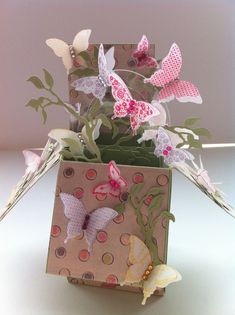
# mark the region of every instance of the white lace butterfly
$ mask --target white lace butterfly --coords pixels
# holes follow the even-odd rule
[[[109,76],[109,75],[112,71],[115,65],[114,52],[114,47],[110,48],[107,52],[108,53],[104,54],[104,49],[102,43],[99,48],[98,61],[99,75],[97,76],[92,76],[81,78],[77,80],[76,80],[71,84],[75,89],[75,90],[84,92],[85,94],[89,94],[91,93],[102,102],[103,99],[105,95],[107,87],[110,85]]]
[[[46,44],[52,49],[56,56],[61,57],[64,65],[68,73],[71,68],[72,68],[73,64],[73,58],[78,54],[83,51],[87,50],[87,49],[89,45],[89,40],[91,32],[90,28],[79,32],[77,34],[74,38],[72,45],[67,44],[67,43],[62,40],[54,38],[51,38],[46,40]]]
[[[175,148],[172,143],[170,137],[164,128],[160,127],[159,127],[157,135],[156,143],[156,147],[154,153],[157,157],[163,156],[164,160],[165,163],[169,165],[171,164],[183,162],[188,159],[189,160],[193,160],[194,156],[190,153],[187,151],[183,149]]]

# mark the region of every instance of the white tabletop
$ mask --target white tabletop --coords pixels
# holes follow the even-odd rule
[[[173,175],[172,210],[176,217],[176,222],[170,224],[168,264],[172,265],[181,272],[184,280],[168,287],[164,297],[151,297],[145,307],[141,306],[141,296],[137,294],[85,286],[75,286],[68,283],[66,278],[44,274],[46,261],[57,169],[55,168],[36,185],[0,224],[0,315],[7,315],[81,315],[111,315],[153,314],[159,315],[235,315],[235,220],[213,203],[182,176],[175,171]],[[235,205],[235,150],[231,148],[218,150],[212,149],[203,152],[204,166],[213,174],[212,178],[223,183],[223,189],[228,195],[232,204]],[[2,206],[11,187],[24,171],[23,159],[20,152],[0,152],[0,205]]]

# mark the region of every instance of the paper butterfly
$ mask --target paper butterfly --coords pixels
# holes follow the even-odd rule
[[[158,66],[156,59],[150,56],[149,53],[149,43],[147,38],[144,34],[137,46],[137,49],[133,52],[132,56],[137,60],[137,67],[143,67],[141,66],[151,67],[153,68]]]
[[[27,166],[25,173],[26,176],[37,171],[40,166],[43,162],[42,158],[35,153],[31,151],[26,150],[22,150],[24,151],[22,152],[24,156],[25,160],[26,168]]]
[[[83,51],[87,50],[89,43],[88,43],[91,32],[91,30],[87,29],[88,30],[83,30],[77,33],[77,34],[74,38],[72,45],[67,44],[67,43],[62,40],[54,38],[51,38],[46,40],[46,44],[53,50],[56,56],[61,57],[64,65],[68,73],[71,68],[72,68],[73,64],[73,60],[76,56],[78,54]]]
[[[140,126],[140,125],[145,122],[149,120],[150,118],[159,114],[159,111],[155,107],[148,103],[143,101],[137,101],[133,99],[126,85],[122,79],[115,73],[110,73],[109,77],[112,89],[112,95],[116,101],[114,105],[114,114],[112,118],[130,116],[130,122],[134,135]]]
[[[72,195],[65,193],[60,193],[60,197],[63,203],[64,207],[64,212],[65,216],[70,220],[67,227],[67,237],[64,242],[66,243],[68,240],[73,238],[79,235],[83,230],[85,237],[88,244],[88,250],[91,251],[93,243],[94,243],[98,230],[104,229],[111,220],[115,218],[119,214],[114,210],[107,207],[98,208],[89,213],[87,213],[83,204],[80,200],[76,198]]]
[[[109,181],[105,183],[97,185],[93,190],[93,194],[109,195],[107,194],[109,194],[114,197],[119,197],[120,194],[122,189],[127,187],[127,181],[120,175],[120,171],[114,161],[110,161],[108,165],[108,175]]]
[[[169,164],[183,162],[187,159],[192,160],[194,159],[193,155],[187,151],[182,149],[176,148],[172,145],[170,137],[166,131],[161,127],[159,127],[157,135],[157,144],[154,153],[157,157],[163,156],[165,164]]]
[[[182,58],[180,50],[178,46],[174,43],[171,48],[167,56],[162,60],[161,69],[156,71],[150,78],[144,80],[145,83],[150,83],[158,87],[163,87],[160,91],[157,96],[157,100],[161,102],[169,102],[175,98],[181,102],[187,102],[202,103],[201,97],[197,87],[190,82],[184,81],[179,80],[179,75],[182,64]]]
[[[114,47],[110,48],[106,54],[104,56],[104,51],[102,43],[99,48],[98,61],[99,75],[97,76],[92,76],[81,78],[77,80],[76,80],[71,84],[77,91],[81,91],[87,94],[91,93],[102,102],[102,101],[104,97],[108,86],[110,85],[108,77],[110,73],[113,69],[115,65],[114,52]]]
[[[124,281],[121,285],[136,283],[141,283],[142,281],[144,299],[143,297],[142,306],[146,303],[147,298],[151,296],[157,288],[164,288],[171,283],[176,282],[181,280],[182,278],[178,271],[167,265],[162,264],[155,266],[152,263],[152,259],[149,250],[145,244],[140,239],[133,235],[131,235],[129,241],[130,239],[130,244],[129,261],[131,265],[128,269]]]

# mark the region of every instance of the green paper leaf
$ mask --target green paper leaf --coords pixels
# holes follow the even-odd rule
[[[110,121],[106,115],[102,113],[98,115],[97,118],[97,119],[101,119],[103,125],[109,129],[112,129],[112,125]]]
[[[78,55],[83,58],[86,62],[90,63],[91,62],[91,58],[89,54],[85,51],[83,51],[78,54]]]
[[[60,153],[64,159],[71,160],[72,160],[74,156],[73,155],[72,153],[67,150],[63,149],[65,150],[60,151]]]
[[[42,109],[43,123],[44,125],[46,123],[47,119],[47,113],[43,107]]]
[[[210,138],[211,138],[211,135],[208,129],[204,128],[197,128],[192,131],[199,136],[204,136]]]
[[[31,99],[26,105],[26,107],[30,107],[36,110],[37,112],[39,108],[40,108],[44,101],[44,97],[41,97],[37,99]]]
[[[70,74],[72,74],[78,76],[80,78],[84,77],[89,76],[97,75],[97,72],[92,69],[88,68],[84,68],[86,69],[77,69]]]
[[[151,213],[156,210],[159,210],[161,206],[163,198],[163,196],[162,195],[158,195],[154,197],[151,202],[147,209],[147,211]]]
[[[175,222],[175,216],[173,214],[166,210],[165,210],[161,212],[161,216],[163,216],[172,221]]]
[[[119,134],[119,130],[118,126],[114,123],[112,125],[112,132],[113,130],[112,139],[113,139]]]
[[[113,209],[115,210],[120,214],[122,214],[125,210],[125,203],[123,202],[121,203],[120,203],[116,205],[115,205]]]
[[[89,114],[93,116],[94,118],[94,116],[100,109],[100,102],[97,98],[94,103],[92,105],[89,110]]]
[[[194,118],[189,118],[184,121],[184,126],[187,127],[194,125],[194,124],[200,120],[200,118],[196,117],[192,117]]]
[[[81,144],[73,139],[69,138],[62,138],[63,141],[68,145],[69,149],[72,154],[72,155],[76,155],[79,153],[77,152],[82,152],[82,148]]]
[[[98,46],[94,46],[94,55],[93,55],[95,60],[98,60],[98,51],[99,51],[97,47]]]
[[[34,76],[30,77],[27,81],[33,83],[36,88],[41,89],[45,88],[41,80],[36,76]]]
[[[144,183],[140,183],[136,184],[132,185],[132,186],[130,191],[131,195],[136,195],[140,193],[144,186]]]
[[[148,192],[149,195],[156,195],[160,193],[161,191],[159,187],[151,187],[149,191]]]
[[[44,73],[45,82],[46,82],[50,89],[53,87],[54,83],[53,77],[52,76],[48,71],[47,69],[43,69]]]

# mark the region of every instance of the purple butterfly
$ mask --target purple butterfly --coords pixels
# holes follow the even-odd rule
[[[104,51],[102,43],[99,48],[98,61],[99,74],[98,76],[94,76],[84,77],[74,81],[71,85],[75,88],[75,90],[84,92],[85,94],[89,94],[91,93],[102,102],[103,99],[105,95],[107,87],[110,85],[109,80],[109,75],[112,71],[115,65],[114,52],[114,47],[110,48],[106,54],[104,56]]]
[[[164,160],[165,163],[169,165],[171,164],[183,162],[188,159],[189,160],[193,160],[194,156],[190,153],[187,151],[183,149],[175,148],[172,143],[170,137],[166,131],[161,127],[159,127],[156,141],[157,143],[154,153],[157,157],[163,156]]]
[[[60,193],[60,197],[64,205],[64,214],[69,220],[67,228],[67,236],[64,242],[66,243],[68,240],[73,238],[80,234],[83,230],[88,246],[88,250],[91,251],[93,242],[94,243],[98,230],[104,229],[111,220],[115,218],[119,214],[114,210],[107,207],[98,208],[89,213],[87,213],[84,206],[82,202],[70,194],[64,193]]]

